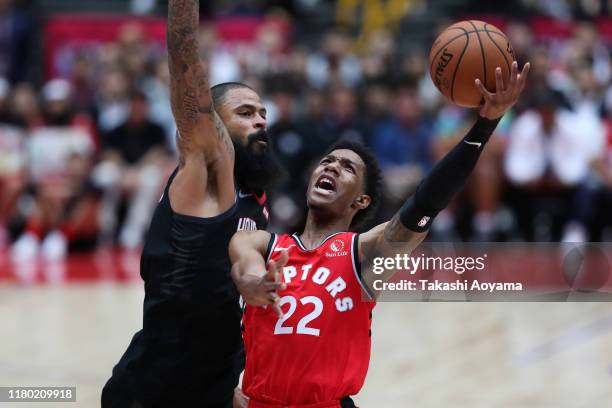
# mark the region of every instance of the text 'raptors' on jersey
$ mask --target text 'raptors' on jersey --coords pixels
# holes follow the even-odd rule
[[[365,293],[361,282],[357,250],[357,233],[339,233],[328,237],[317,249],[307,250],[297,235],[272,235],[268,250],[268,260],[277,260],[280,256],[280,250],[287,250],[289,258],[281,273],[287,288],[279,292],[280,304],[284,314],[281,318],[270,308],[264,309],[247,305],[243,319],[245,329],[244,336],[247,361],[243,383],[244,393],[255,400],[268,403],[310,404],[338,400],[358,392],[363,385],[369,364],[371,314],[375,301],[363,301]]]

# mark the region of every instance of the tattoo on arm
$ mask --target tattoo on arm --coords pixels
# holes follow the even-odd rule
[[[235,157],[235,153],[233,145],[228,131],[225,125],[215,111],[214,118],[215,126],[219,140],[222,142],[222,145],[232,159]]]
[[[400,219],[399,214],[395,214],[386,226],[384,232],[384,237],[386,241],[391,242],[403,242],[407,241],[414,236],[415,232],[408,230],[402,223]]]
[[[203,114],[212,114],[213,108],[211,93],[209,88],[208,69],[200,60],[197,37],[199,25],[199,0],[170,0],[169,5],[167,37],[171,83],[171,104],[180,134],[180,139],[190,137],[195,129]]]

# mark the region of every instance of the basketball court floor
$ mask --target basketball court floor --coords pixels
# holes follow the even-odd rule
[[[612,308],[609,303],[379,303],[374,312],[372,358],[367,380],[356,400],[359,406],[369,408],[430,407],[612,407]],[[0,386],[77,386],[77,403],[44,403],[0,404],[1,407],[25,406],[40,407],[98,407],[101,389],[134,333],[141,327],[143,288],[138,276],[137,256],[116,261],[125,267],[120,273],[99,265],[112,265],[116,257],[103,255],[95,260],[97,267],[82,263],[77,266],[81,274],[74,275],[71,268],[50,268],[44,265],[19,277],[0,267]],[[90,276],[94,270],[105,270],[108,275]]]

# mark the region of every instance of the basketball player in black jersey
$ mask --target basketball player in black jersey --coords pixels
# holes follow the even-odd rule
[[[199,22],[199,0],[169,0],[168,46],[171,81],[171,103],[178,130],[179,165],[170,178],[154,214],[141,259],[141,275],[145,283],[143,327],[134,337],[103,390],[102,407],[188,407],[231,408],[234,390],[244,363],[240,327],[239,295],[231,279],[228,243],[236,230],[252,230],[266,228],[268,213],[265,203],[265,191],[273,177],[278,177],[279,169],[270,155],[266,130],[266,111],[257,93],[244,84],[228,83],[209,88],[207,67],[199,60],[197,39]]]

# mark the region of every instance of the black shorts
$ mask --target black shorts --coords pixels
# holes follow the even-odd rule
[[[211,403],[203,401],[187,400],[181,400],[178,398],[172,401],[158,402],[143,402],[133,395],[131,391],[126,388],[118,381],[113,377],[110,378],[102,390],[101,403],[101,408],[166,408],[185,407],[220,408],[233,408],[233,398],[227,401],[220,403]],[[178,397],[181,393],[178,391],[174,395]]]
[[[104,386],[101,397],[101,408],[138,408],[145,406],[133,397],[131,393],[121,382],[117,381],[115,377],[111,377]]]

